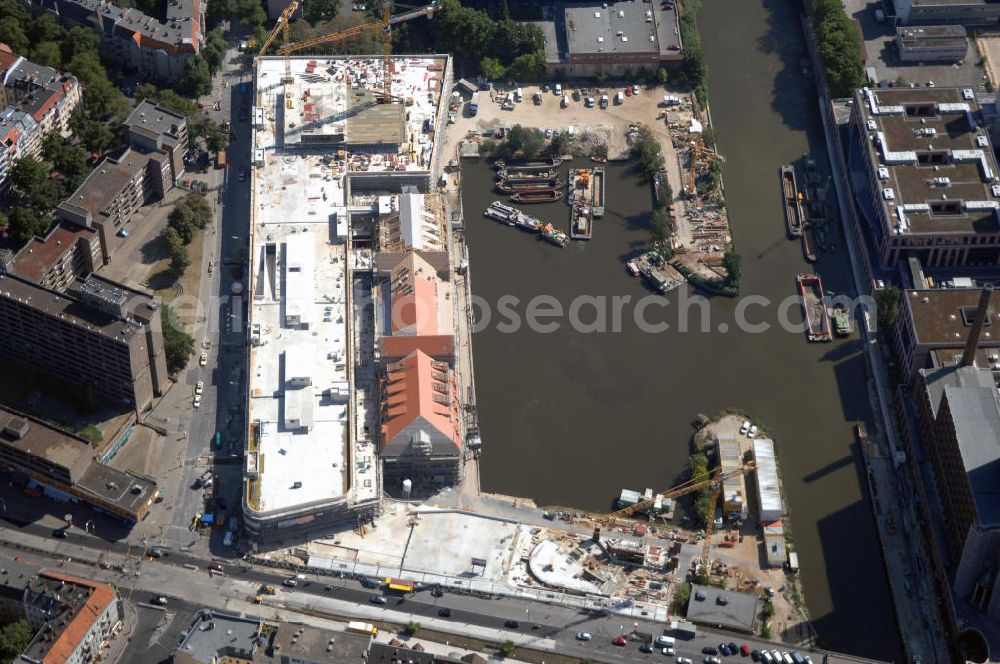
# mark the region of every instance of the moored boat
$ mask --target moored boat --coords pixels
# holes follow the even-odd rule
[[[592,208],[585,205],[575,205],[570,208],[570,238],[575,239],[588,240],[592,239],[593,229],[593,223]]]
[[[512,201],[520,203],[543,203],[557,201],[561,196],[561,192],[554,189],[540,189],[542,190],[524,191],[515,192],[511,197]]]
[[[494,162],[494,167],[498,170],[508,170],[532,168],[550,169],[558,167],[562,163],[561,159],[554,157],[540,157],[535,159],[517,160],[507,160],[499,159]]]
[[[804,310],[807,327],[807,337],[809,341],[829,341],[833,339],[830,330],[830,323],[825,300],[822,283],[818,274],[798,274],[797,281]]]
[[[640,272],[635,260],[631,260],[626,263],[626,267],[630,275],[634,277],[639,277]]]
[[[804,230],[801,236],[801,241],[803,253],[804,256],[807,261],[813,263],[817,261],[816,248],[816,242],[813,229],[812,227],[807,225]]]
[[[794,168],[790,165],[782,165],[780,169],[784,211],[787,231],[790,237],[794,238],[802,235],[802,222],[803,224],[801,205],[799,199]]]
[[[839,337],[845,337],[850,335],[852,330],[849,313],[843,304],[838,304],[833,307],[833,324],[834,334]]]
[[[490,207],[484,211],[484,216],[502,223],[513,226],[515,223],[510,216],[494,208]]]
[[[592,173],[592,199],[591,204],[594,218],[599,218],[604,216],[605,208],[605,171],[603,167],[595,167]]]
[[[542,225],[541,221],[520,211],[517,211],[515,222],[516,225],[523,230],[537,233]]]
[[[540,233],[543,238],[559,247],[565,247],[569,243],[569,238],[566,234],[549,223],[540,228]]]

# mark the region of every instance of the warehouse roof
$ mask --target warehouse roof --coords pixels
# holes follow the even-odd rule
[[[569,53],[634,53],[659,52],[655,24],[652,19],[652,6],[644,3],[619,2],[570,6],[565,8],[565,28]]]
[[[706,585],[692,584],[690,599],[688,603],[687,619],[696,623],[752,633],[756,614],[757,597],[745,593],[730,591]]]

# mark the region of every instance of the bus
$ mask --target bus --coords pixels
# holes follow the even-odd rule
[[[377,637],[378,633],[378,628],[373,624],[356,621],[350,621],[347,627],[347,631],[352,633],[371,636],[373,638]]]
[[[415,582],[405,579],[389,578],[385,578],[386,585],[389,590],[402,593],[412,593],[415,589]]]

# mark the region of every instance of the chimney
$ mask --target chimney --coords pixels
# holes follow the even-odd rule
[[[967,367],[973,366],[976,352],[984,323],[993,288],[991,284],[986,284],[982,289],[980,298],[974,321],[971,329],[968,338],[960,366]]]

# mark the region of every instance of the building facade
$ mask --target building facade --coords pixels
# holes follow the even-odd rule
[[[47,570],[41,572],[30,581],[24,593],[23,602],[26,619],[36,635],[15,662],[29,664],[56,662],[63,664],[85,664],[100,659],[102,643],[110,640],[112,633],[125,618],[122,604],[111,585],[68,575],[60,572]]]
[[[203,0],[172,0],[166,4],[166,12],[163,18],[150,16],[137,9],[119,7],[101,0],[21,0],[36,13],[49,12],[66,25],[87,27],[96,31],[102,36],[102,48],[111,60],[121,62],[124,68],[140,71],[151,76],[170,81],[176,81],[183,75],[186,62],[200,52],[206,35],[204,19],[206,4]]]
[[[997,575],[1000,556],[1000,503],[996,499],[997,488],[1000,484],[1000,395],[994,375],[989,369],[959,365],[919,371],[915,393],[921,437],[925,443],[945,517],[945,545],[951,555],[953,592],[993,620],[1000,618],[1000,580]]]
[[[188,151],[188,131],[185,117],[163,108],[148,101],[143,101],[136,107],[125,121],[129,142],[132,147],[142,153],[159,153],[165,155],[170,166],[170,179],[176,185],[185,171],[184,157]]]
[[[951,23],[965,25],[990,25],[1000,21],[1000,5],[992,0],[892,0],[898,22],[904,25],[930,23],[934,24]]]
[[[853,189],[864,236],[871,242],[870,256],[877,257],[882,268],[894,267],[900,260],[915,256],[926,267],[963,267],[979,265],[1000,265],[1000,224],[997,217],[1000,206],[1000,185],[997,181],[997,163],[973,89],[920,88],[866,89],[855,92],[851,123],[852,143]]]
[[[957,62],[965,59],[969,46],[965,28],[959,25],[945,25],[947,26],[896,27],[896,43],[901,62],[909,63],[932,62]]]
[[[40,154],[42,133],[39,127],[30,114],[11,106],[7,106],[0,110],[0,191],[6,190],[9,185],[10,170],[19,159],[28,156],[36,157]]]
[[[65,293],[51,290],[12,274],[0,274],[0,356],[19,361],[78,386],[92,402],[128,407],[140,412],[147,408],[154,397],[162,394],[168,380],[163,346],[160,311],[152,297],[94,275],[73,282]]]

